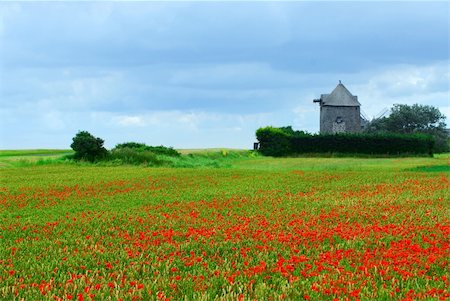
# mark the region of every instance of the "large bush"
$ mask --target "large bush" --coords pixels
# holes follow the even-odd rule
[[[269,127],[257,129],[256,135],[260,145],[260,152],[265,155],[276,156],[286,156],[305,153],[337,153],[379,155],[402,155],[406,154],[423,155],[427,155],[432,154],[434,140],[430,135],[416,134],[409,135],[395,134],[334,134],[314,135],[299,131],[291,131],[290,127],[279,128]]]
[[[182,155],[174,149],[170,147],[160,146],[149,146],[143,143],[133,142],[127,142],[118,144],[111,150],[110,154],[109,159],[116,162],[126,164],[134,164],[132,165],[140,164],[152,166],[159,166],[168,163],[168,157],[178,157]]]
[[[137,150],[132,148],[126,147],[122,147],[120,148],[116,148],[111,150],[110,154],[109,159],[116,162],[120,164],[128,164],[137,165],[142,164],[152,166],[157,166],[162,164],[164,162],[157,158],[156,154],[150,151],[144,150]]]
[[[265,155],[276,156],[283,156],[292,153],[291,144],[291,140],[292,134],[282,128],[277,128],[269,126],[268,127],[260,128],[256,131],[256,136],[259,142],[259,148],[261,152]]]
[[[131,142],[127,142],[125,143],[117,144],[113,150],[125,149],[125,148],[134,150],[138,152],[142,152],[146,151],[151,152],[157,155],[174,156],[180,156],[181,154],[177,151],[171,147],[159,146],[149,146],[143,143]]]
[[[73,139],[71,147],[75,152],[74,159],[79,160],[84,160],[92,162],[98,160],[105,158],[108,154],[107,150],[103,146],[105,140],[95,137],[86,131],[79,131]]]

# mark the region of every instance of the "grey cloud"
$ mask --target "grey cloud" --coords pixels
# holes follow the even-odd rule
[[[423,52],[428,51],[427,59],[448,59],[448,35],[447,17],[444,12],[448,5],[444,3],[390,3],[387,7],[376,3],[235,3],[161,3],[149,2],[127,3],[45,3],[22,3],[21,13],[5,24],[3,42],[6,46],[3,53],[7,64],[46,65],[94,65],[123,66],[162,63],[195,64],[204,62],[219,63],[257,61],[270,63],[284,69],[294,69],[301,72],[320,72],[328,70],[361,69],[372,63],[407,63],[413,60],[423,58]],[[433,11],[433,15],[423,12],[425,6]]]

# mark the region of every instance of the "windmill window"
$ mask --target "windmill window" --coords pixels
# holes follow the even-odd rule
[[[338,122],[338,124],[343,122],[343,118],[339,116],[338,116],[335,121],[337,124]]]

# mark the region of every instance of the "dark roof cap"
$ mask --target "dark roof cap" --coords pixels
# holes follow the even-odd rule
[[[322,94],[321,97],[322,102],[322,106],[358,106],[362,105],[358,102],[358,100],[357,96],[352,95],[344,85],[339,81],[339,83],[333,91],[329,94]]]

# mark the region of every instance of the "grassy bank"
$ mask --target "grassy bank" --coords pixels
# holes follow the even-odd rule
[[[152,167],[168,167],[185,168],[198,167],[221,168],[231,167],[237,161],[257,157],[257,153],[245,150],[217,149],[193,149],[189,150],[181,150],[181,156],[171,156],[156,154],[151,154],[147,161],[128,163],[122,159],[116,159],[112,158],[92,163],[86,162],[77,162],[72,159],[73,151],[69,150],[0,150],[0,167],[20,167],[50,165],[73,165],[88,166],[92,165],[97,166],[111,166],[132,165]]]
[[[305,156],[294,158],[280,158],[264,157],[253,151],[229,149],[192,149],[190,150],[180,150],[181,156],[175,157],[160,155],[155,156],[156,162],[146,162],[134,165],[143,167],[156,167],[165,168],[169,167],[180,168],[230,168],[264,170],[282,170],[327,171],[334,170],[340,171],[363,170],[397,170],[450,172],[449,162],[450,154],[437,154],[432,157],[395,157],[391,158],[367,157],[318,156],[317,154],[310,156]],[[74,153],[69,150],[10,150],[8,151],[0,151],[0,167],[25,167],[51,165],[103,166],[117,167],[123,165],[132,165],[134,164],[125,164],[119,160],[110,160],[96,163],[80,162],[73,161],[69,156]]]

